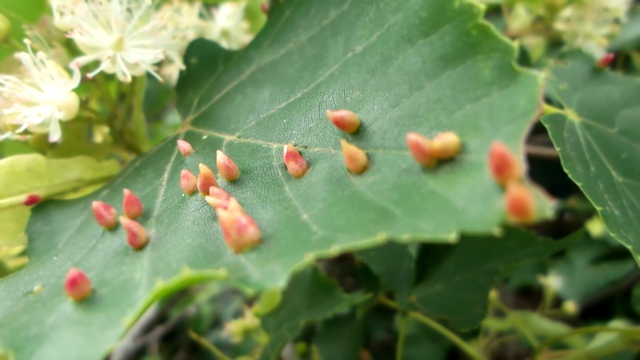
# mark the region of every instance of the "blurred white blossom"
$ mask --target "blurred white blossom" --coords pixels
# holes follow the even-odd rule
[[[21,73],[17,76],[0,74],[0,97],[2,97],[2,115],[0,123],[4,133],[0,134],[0,139],[8,138],[27,129],[34,133],[49,133],[49,142],[57,142],[61,137],[60,120],[64,121],[73,119],[79,112],[79,98],[73,91],[78,85],[80,81],[80,73],[77,68],[73,68],[73,76],[71,76],[55,62],[49,59],[42,51],[34,54],[29,41],[25,41],[29,52],[19,52],[14,56],[21,61],[23,67]]]
[[[619,31],[620,24],[626,20],[626,16],[631,4],[632,0],[583,0],[577,1],[566,7],[559,13],[554,22],[554,27],[561,35],[566,44],[566,48],[579,48],[597,58],[604,56],[610,39]]]
[[[81,67],[96,60],[101,64],[87,76],[92,77],[102,71],[116,75],[120,81],[130,82],[133,76],[139,76],[148,72],[160,79],[155,70],[155,65],[163,60],[167,59],[182,66],[181,56],[178,51],[182,34],[165,24],[166,18],[159,14],[150,0],[57,0],[52,3],[54,16],[58,17],[57,24],[64,30],[69,30],[68,37],[73,39],[85,55],[77,58],[73,61],[74,66]]]
[[[245,46],[252,40],[253,35],[250,31],[250,24],[245,18],[244,12],[246,5],[246,1],[238,2],[226,2],[219,5],[218,7],[212,8],[210,13],[205,14],[206,23],[203,29],[203,37],[216,42],[226,49],[235,50]]]

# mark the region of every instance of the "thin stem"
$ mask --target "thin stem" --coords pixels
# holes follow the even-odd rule
[[[420,313],[403,309],[395,302],[385,297],[381,297],[377,300],[382,304],[395,310],[400,311],[426,325],[436,331],[459,347],[459,348],[471,358],[477,360],[484,360],[484,358],[472,347],[454,333],[437,322],[427,317]]]
[[[513,312],[507,306],[497,299],[492,299],[491,303],[498,309],[506,315],[508,319],[518,330],[525,338],[529,342],[531,346],[535,348],[539,346],[539,344],[535,337],[529,331],[526,326],[519,322],[514,317],[509,315]]]
[[[551,337],[546,340],[538,347],[536,349],[531,358],[533,360],[537,360],[540,355],[544,349],[557,342],[565,338],[581,334],[586,334],[604,332],[615,332],[631,334],[640,336],[640,327],[622,328],[615,328],[604,326],[594,326],[590,327],[579,328],[574,330],[570,332]]]
[[[409,317],[405,314],[403,314],[401,319],[400,328],[397,346],[396,351],[396,360],[402,360],[403,354],[404,342],[405,344],[406,331]]]
[[[221,360],[231,360],[231,358],[227,356],[220,350],[214,345],[204,338],[200,336],[191,330],[189,330],[188,333],[190,338],[203,347],[210,351],[216,357]]]
[[[564,112],[562,110],[558,108],[543,102],[543,108],[542,110],[544,115],[546,115],[556,113],[560,113]]]

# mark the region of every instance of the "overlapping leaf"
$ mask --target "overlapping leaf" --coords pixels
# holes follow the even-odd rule
[[[550,80],[550,92],[565,108],[564,112],[547,115],[543,119],[553,142],[560,154],[563,167],[595,206],[613,237],[630,249],[640,264],[640,214],[640,169],[637,165],[640,161],[640,127],[638,123],[640,111],[637,100],[640,96],[640,83],[636,80],[595,68],[593,60],[586,55],[574,53],[567,56],[567,63],[554,68]]]
[[[513,66],[514,49],[480,21],[480,7],[460,1],[288,0],[272,8],[267,26],[246,50],[230,54],[203,40],[194,42],[186,56],[187,71],[179,84],[179,107],[186,120],[183,131],[132,164],[102,192],[78,201],[49,203],[38,207],[29,226],[31,263],[23,270],[0,282],[0,346],[12,349],[19,358],[95,358],[104,354],[144,306],[193,279],[225,278],[252,291],[283,286],[292,273],[319,258],[373,247],[389,240],[452,243],[460,232],[486,233],[495,229],[503,218],[502,191],[487,174],[485,154],[492,140],[500,139],[516,151],[537,111],[539,86],[535,76],[519,71]],[[232,185],[221,180],[221,185],[236,197],[261,226],[264,244],[244,254],[235,255],[224,245],[214,214],[199,196],[185,197],[177,184],[181,168],[196,170],[200,161],[213,167],[216,149],[222,149],[236,160],[243,175]],[[142,221],[152,237],[148,247],[137,253],[126,247],[122,228],[106,233],[91,220],[90,201],[98,199],[119,205],[123,186],[139,194],[147,209]],[[430,136],[445,130],[458,131],[465,145],[460,157],[429,171],[416,166],[404,146],[404,134],[415,130]],[[350,175],[343,167],[339,146],[340,133],[323,117],[327,108],[349,108],[362,116],[364,129],[348,139],[369,152],[371,168],[361,176]],[[61,287],[64,275],[71,265],[84,269],[94,282],[95,294],[89,301],[77,305],[65,298]],[[283,144],[295,142],[311,166],[307,175],[298,181],[289,176],[280,161]],[[185,267],[216,271],[210,278],[194,271],[170,286],[154,285],[158,280],[174,277]],[[175,140],[181,136],[192,143],[197,152],[185,159],[175,150]],[[36,294],[30,292],[36,284],[44,289]]]

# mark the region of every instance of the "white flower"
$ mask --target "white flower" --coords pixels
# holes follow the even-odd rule
[[[22,62],[24,73],[20,78],[10,75],[0,75],[0,96],[11,105],[4,107],[0,121],[4,122],[4,127],[18,127],[12,132],[7,132],[0,135],[0,139],[10,137],[15,133],[19,133],[27,129],[35,133],[49,133],[49,142],[56,142],[61,138],[60,120],[66,121],[72,119],[77,115],[79,108],[79,98],[72,90],[76,88],[80,81],[80,71],[74,68],[72,77],[56,63],[51,60],[42,52],[33,53],[29,41],[25,40],[28,49],[27,53],[21,52],[14,55]]]
[[[618,32],[620,23],[624,22],[632,0],[583,0],[575,3],[563,9],[558,15],[554,23],[554,27],[562,36],[567,48],[578,48],[590,54],[596,58],[600,58],[606,54],[606,48],[609,42],[610,38]]]
[[[546,275],[538,275],[538,280],[544,288],[546,287],[556,292],[560,290],[564,285],[564,280],[562,276],[552,271]]]
[[[159,75],[155,71],[154,65],[167,58],[181,65],[182,61],[178,53],[180,35],[164,24],[162,17],[156,16],[156,10],[150,0],[58,0],[64,2],[74,1],[81,5],[65,12],[64,8],[54,8],[54,14],[58,11],[64,12],[59,17],[65,18],[70,26],[68,37],[72,38],[85,55],[77,58],[72,63],[79,68],[94,61],[99,61],[100,65],[87,76],[92,77],[102,71],[116,75],[120,81],[130,82],[133,76],[139,76],[148,72],[160,79]]]
[[[172,33],[173,41],[167,51],[171,55],[160,67],[159,74],[163,79],[172,86],[176,84],[180,71],[184,69],[183,63],[172,60],[177,59],[181,60],[190,42],[198,37],[205,22],[200,18],[201,4],[181,2],[174,0],[173,2],[164,4],[155,15],[164,25],[166,29]]]
[[[216,42],[226,49],[235,50],[244,47],[252,40],[253,36],[250,31],[250,24],[244,19],[244,10],[246,6],[246,0],[239,2],[228,2],[220,4],[217,8],[213,8],[210,15],[205,14],[209,19],[203,30],[203,37]]]

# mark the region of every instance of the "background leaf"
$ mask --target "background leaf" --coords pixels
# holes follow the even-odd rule
[[[499,138],[517,153],[530,122],[537,114],[539,86],[537,77],[514,68],[514,49],[480,19],[481,8],[471,3],[442,1],[292,0],[272,6],[266,27],[245,50],[231,54],[204,40],[193,42],[184,60],[189,67],[178,85],[179,108],[186,120],[182,132],[135,161],[98,194],[73,202],[52,202],[38,206],[29,225],[30,263],[25,269],[0,281],[0,345],[14,350],[17,357],[92,358],[103,356],[140,312],[163,293],[153,283],[174,278],[183,268],[216,269],[230,281],[248,292],[283,287],[291,274],[311,265],[316,259],[375,247],[389,241],[454,243],[460,232],[486,233],[495,230],[503,220],[502,189],[493,182],[486,169],[486,155],[490,142]],[[222,149],[238,162],[242,175],[237,184],[220,181],[220,185],[232,193],[261,227],[264,244],[242,255],[233,254],[224,244],[213,212],[200,196],[184,197],[177,183],[181,169],[197,170],[198,163],[214,164],[215,149]],[[122,228],[106,233],[91,220],[90,203],[93,199],[120,205],[124,186],[138,194],[147,208],[141,221],[152,236],[149,245],[139,253],[127,248]],[[408,131],[418,131],[430,136],[445,130],[456,130],[465,142],[462,155],[429,171],[417,166],[406,150],[403,138]],[[340,133],[325,119],[324,110],[344,107],[355,111],[363,118],[363,130],[348,139],[369,152],[372,166],[362,177],[346,173],[339,148]],[[74,305],[61,291],[64,276],[70,266],[80,267],[92,278],[96,291],[89,302]],[[293,180],[280,162],[282,146],[289,141],[298,145],[311,166],[303,180]],[[194,145],[196,153],[185,159],[178,154],[174,141],[182,136]],[[30,296],[34,285],[42,285],[43,291]]]
[[[11,23],[11,38],[21,44],[23,39],[25,38],[24,24],[32,24],[36,22],[40,16],[44,14],[49,10],[49,6],[47,4],[47,0],[31,0],[27,1],[5,0],[0,0],[0,11]],[[0,60],[14,53],[16,50],[12,47],[5,43],[6,44],[0,44]]]
[[[607,71],[595,69],[593,60],[585,54],[573,53],[566,56],[566,64],[555,67],[549,80],[549,92],[564,108],[563,112],[547,115],[542,119],[560,156],[564,169],[596,207],[611,234],[634,254],[636,261],[640,263],[640,219],[637,215],[640,211],[640,169],[637,165],[640,161],[640,127],[636,126],[640,111],[637,100],[640,96],[640,85],[637,80]]]

